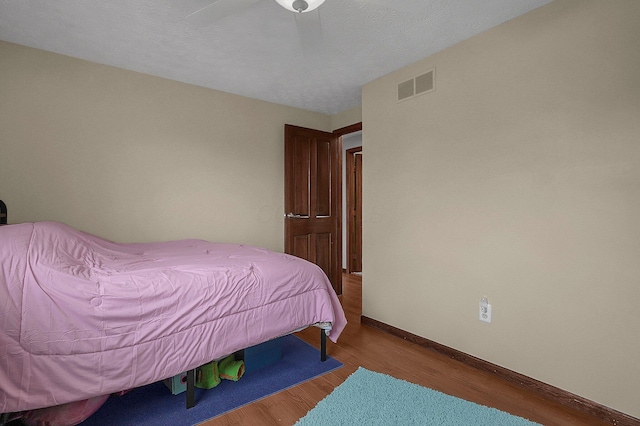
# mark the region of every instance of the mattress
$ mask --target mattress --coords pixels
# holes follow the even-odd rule
[[[328,279],[318,266],[299,258],[257,247],[192,240],[138,244],[118,244],[55,222],[35,222],[0,227],[0,414],[57,405],[133,388],[167,378],[245,348],[314,324],[325,323],[328,338],[335,343],[346,324],[345,315]]]

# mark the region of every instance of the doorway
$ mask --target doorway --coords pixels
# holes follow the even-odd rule
[[[335,131],[333,132],[341,135],[342,147],[342,246],[342,268],[344,272],[349,273],[353,272],[360,274],[362,271],[362,252],[360,247],[359,253],[351,253],[351,250],[359,245],[349,242],[350,236],[353,236],[353,226],[350,227],[348,200],[352,199],[348,194],[351,184],[347,181],[350,179],[346,164],[350,161],[347,154],[359,151],[362,152],[363,140],[362,123],[358,123]],[[350,261],[354,257],[359,260],[360,266],[349,265]],[[359,222],[359,239],[361,242],[361,222]],[[360,160],[362,159],[362,155],[360,155]],[[354,148],[357,148],[354,152]]]

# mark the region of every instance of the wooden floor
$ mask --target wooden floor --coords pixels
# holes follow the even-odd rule
[[[340,298],[349,322],[337,345],[328,340],[328,355],[341,361],[344,366],[332,372],[216,418],[202,424],[207,426],[230,425],[291,425],[303,416],[360,366],[396,377],[458,397],[505,411],[545,425],[606,425],[584,414],[572,411],[555,403],[547,401],[537,395],[437,353],[370,327],[360,324],[362,280],[359,276],[344,274],[343,294]],[[318,330],[312,327],[297,334],[301,338],[319,348]]]

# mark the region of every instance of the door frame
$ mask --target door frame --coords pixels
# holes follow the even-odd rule
[[[342,138],[343,136],[363,130],[362,121],[354,124],[337,129],[333,131],[333,135],[339,136],[340,142],[340,146],[341,152],[340,159],[342,162],[343,152],[343,143]],[[340,225],[339,228],[340,247],[342,250],[342,230],[343,226],[349,226],[346,224],[342,224],[342,211],[339,218]],[[343,176],[340,172],[340,181],[339,186],[342,191],[342,182]],[[339,198],[339,202],[342,203],[342,193],[335,195]],[[350,262],[348,254],[349,252],[347,251],[347,268],[349,268],[349,262]],[[340,170],[342,170],[342,163],[340,166]],[[348,251],[348,238],[347,240],[347,249]],[[345,209],[345,206],[342,206],[341,209]]]

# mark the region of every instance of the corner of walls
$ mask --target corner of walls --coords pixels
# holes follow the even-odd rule
[[[339,113],[335,114],[331,116],[331,130],[333,131],[355,124],[362,122],[362,106],[358,106]]]

